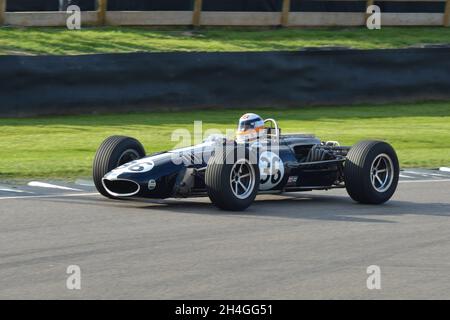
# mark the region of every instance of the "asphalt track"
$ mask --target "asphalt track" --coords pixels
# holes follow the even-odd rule
[[[216,210],[206,198],[157,201],[110,201],[97,195],[88,182],[62,186],[69,189],[55,189],[40,184],[20,185],[0,184],[0,299],[7,299],[217,299],[434,299],[450,299],[450,173],[404,171],[397,192],[392,201],[380,206],[358,205],[342,190],[258,196],[257,201],[245,212],[233,213]],[[66,267],[77,264],[81,269],[81,290],[67,290],[66,285]],[[372,264],[381,268],[381,290],[370,290],[366,288],[367,268]]]

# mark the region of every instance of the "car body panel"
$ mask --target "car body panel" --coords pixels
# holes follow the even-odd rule
[[[204,181],[204,173],[209,159],[214,153],[215,148],[219,145],[223,145],[224,139],[215,137],[195,146],[177,149],[152,155],[130,162],[112,170],[103,177],[104,187],[114,196],[127,197],[164,198],[179,196],[206,195],[206,187]],[[313,146],[318,146],[322,144],[321,140],[312,135],[296,134],[279,136],[276,153],[266,146],[262,148],[262,152],[258,152],[258,162],[261,177],[259,191],[266,192],[307,190],[318,188],[325,189],[339,186],[336,183],[343,160],[341,159],[328,163],[319,162],[303,166],[308,152]],[[250,150],[261,150],[261,141],[248,144]],[[139,189],[134,192],[127,192],[133,189],[131,183],[139,185]],[[126,195],[115,191],[126,191]]]

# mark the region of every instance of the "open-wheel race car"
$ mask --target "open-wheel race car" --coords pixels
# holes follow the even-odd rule
[[[250,206],[258,193],[273,193],[324,190],[335,188],[345,188],[352,199],[358,202],[368,204],[381,204],[390,199],[396,190],[399,177],[399,165],[396,153],[388,143],[381,141],[362,141],[351,147],[341,146],[335,141],[324,142],[312,135],[300,134],[282,134],[276,121],[272,119],[265,120],[254,114],[246,114],[240,120],[236,139],[228,139],[219,135],[212,135],[201,143],[194,146],[146,155],[142,144],[134,138],[119,136],[111,136],[104,141],[97,151],[93,165],[93,177],[96,188],[102,195],[113,199],[136,198],[158,198],[208,196],[217,207],[226,210],[243,210]]]

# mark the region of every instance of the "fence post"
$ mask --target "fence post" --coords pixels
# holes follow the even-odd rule
[[[283,0],[282,6],[281,21],[281,26],[286,27],[290,26],[289,25],[289,17],[291,2],[290,0]]]
[[[445,10],[444,13],[444,17],[443,24],[445,27],[449,27],[450,25],[450,0],[446,0]]]
[[[202,1],[203,2],[202,0],[194,0],[193,16],[192,25],[195,27],[199,27],[201,23]]]
[[[97,24],[101,26],[105,25],[106,21],[107,2],[107,0],[97,0]]]
[[[0,0],[0,26],[1,26],[5,24],[5,20],[6,4],[6,0]]]

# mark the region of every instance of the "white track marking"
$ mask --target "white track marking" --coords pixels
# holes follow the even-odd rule
[[[73,194],[65,194],[47,195],[25,196],[0,197],[0,200],[15,199],[26,199],[31,198],[29,199],[42,198],[62,198],[67,197],[88,196],[97,196],[101,194],[97,193],[75,193]],[[427,183],[450,182],[450,179],[434,179],[430,180],[415,180],[403,181],[399,181],[399,183]],[[185,199],[185,201],[190,201],[186,199]]]
[[[406,171],[402,171],[402,173],[410,174],[418,176],[426,176],[430,174],[428,173],[418,172],[414,171],[410,171],[404,170]]]
[[[28,186],[46,188],[56,189],[65,190],[78,191],[82,191],[84,190],[72,188],[46,183],[36,181],[32,181],[28,183]]]
[[[34,195],[26,196],[16,196],[0,197],[0,200],[23,199],[27,199],[46,198],[62,198],[67,197],[88,196],[98,196],[101,194],[97,193],[72,193],[70,194],[66,194],[44,195],[38,195],[32,196]],[[431,180],[415,180],[403,181],[399,181],[399,183],[433,183],[446,182],[450,182],[450,179],[433,179]]]
[[[405,173],[419,175],[425,177],[433,176],[444,177],[448,177],[448,175],[438,173],[428,172],[424,172],[410,171],[404,170],[406,171],[402,171]]]
[[[400,177],[404,178],[413,179],[414,177],[403,174],[399,174]]]
[[[33,192],[16,189],[13,189],[5,187],[0,187],[0,191],[10,192],[19,193],[33,193]]]
[[[439,170],[445,172],[450,172],[450,167],[440,167]]]
[[[78,193],[74,194],[65,194],[45,195],[41,195],[31,196],[33,195],[27,196],[14,196],[4,197],[0,197],[0,200],[20,199],[27,199],[46,198],[61,198],[68,197],[87,196],[96,196],[100,194],[98,193]]]
[[[79,185],[84,186],[94,187],[95,186],[94,182],[89,180],[77,179],[75,182],[75,184]]]
[[[399,183],[418,183],[441,182],[450,182],[450,179],[429,179],[427,180],[415,180],[403,181],[399,181]]]
[[[442,177],[449,177],[449,175],[442,174],[430,173],[429,175],[433,176]]]

